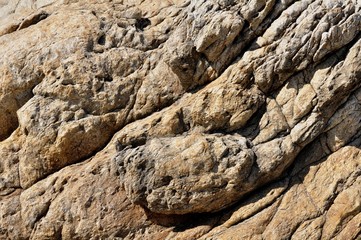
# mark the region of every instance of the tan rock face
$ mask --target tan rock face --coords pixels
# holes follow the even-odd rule
[[[254,154],[244,137],[236,136],[221,136],[213,135],[193,134],[185,137],[174,137],[171,141],[167,138],[153,139],[141,147],[125,151],[117,157],[122,172],[124,185],[130,200],[145,206],[154,212],[183,214],[193,212],[204,212],[213,211],[221,206],[227,206],[237,200],[242,193],[242,186],[249,174],[254,161]]]
[[[73,1],[34,0],[0,1],[0,239],[359,239],[361,231],[361,113],[361,3],[357,1],[303,0],[299,1],[193,0],[165,1],[161,0]]]

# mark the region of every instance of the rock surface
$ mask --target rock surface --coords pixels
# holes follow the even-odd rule
[[[361,239],[361,2],[357,0],[281,0],[101,0],[0,0],[0,239]]]

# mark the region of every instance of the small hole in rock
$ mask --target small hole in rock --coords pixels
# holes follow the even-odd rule
[[[105,22],[100,22],[99,27],[101,28],[99,29],[104,29],[104,28],[106,24]]]
[[[105,82],[109,82],[113,81],[113,77],[111,76],[105,76],[104,79]]]
[[[173,177],[169,176],[165,176],[161,178],[161,183],[160,181],[161,186],[165,186],[170,184],[169,183],[173,180]]]
[[[106,39],[105,35],[103,35],[99,37],[98,41],[97,41],[99,45],[105,45]]]
[[[136,28],[140,30],[145,30],[143,29],[151,24],[151,21],[147,18],[139,18],[141,19],[137,19],[135,25]]]

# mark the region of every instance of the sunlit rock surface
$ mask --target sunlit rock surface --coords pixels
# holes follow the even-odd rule
[[[0,239],[361,239],[361,0],[315,0],[103,0],[0,0]]]

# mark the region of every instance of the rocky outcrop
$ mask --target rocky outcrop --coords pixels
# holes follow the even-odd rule
[[[361,30],[361,1],[305,0],[298,1],[250,0],[131,0],[96,1],[70,0],[59,1],[47,0],[0,1],[0,239],[359,239],[361,235]]]

